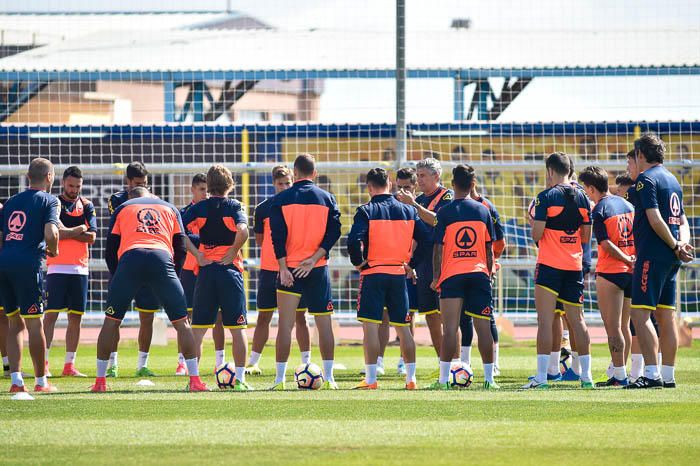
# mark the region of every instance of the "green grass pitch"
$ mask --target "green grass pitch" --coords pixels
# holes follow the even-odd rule
[[[551,391],[524,392],[516,390],[535,367],[534,348],[530,345],[507,346],[501,349],[502,392],[480,391],[481,365],[475,363],[476,381],[471,389],[450,392],[402,391],[403,381],[394,371],[399,349],[390,346],[386,357],[387,376],[380,379],[381,390],[370,392],[348,391],[359,379],[358,371],[363,365],[361,346],[339,346],[336,359],[349,368],[336,374],[342,391],[268,392],[274,365],[274,347],[267,346],[261,362],[265,375],[248,379],[258,391],[247,393],[219,392],[190,394],[183,391],[187,378],[171,376],[176,366],[176,347],[153,347],[150,367],[162,376],[152,379],[156,386],[143,388],[135,386],[136,343],[127,341],[120,350],[120,378],[111,382],[112,393],[96,395],[86,392],[93,379],[52,379],[60,394],[36,396],[34,401],[12,401],[9,394],[0,395],[0,433],[4,444],[0,450],[0,464],[49,464],[53,465],[134,464],[375,464],[379,465],[492,464],[697,464],[700,460],[700,349],[680,349],[676,390],[630,391],[615,389],[583,391],[570,384],[559,384]],[[437,365],[431,348],[419,348],[419,386],[426,386]],[[80,348],[76,367],[94,377],[94,345]],[[206,382],[213,386],[213,349],[208,342],[202,364]],[[608,362],[604,346],[594,347],[594,376],[600,376]],[[64,356],[59,348],[52,350],[52,368],[59,373]],[[290,360],[290,372],[300,359],[295,351]],[[314,349],[313,359],[319,361],[318,350]],[[8,378],[1,390],[9,389]]]

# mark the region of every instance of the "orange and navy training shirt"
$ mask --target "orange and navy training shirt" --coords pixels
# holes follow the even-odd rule
[[[203,253],[204,257],[213,261],[220,261],[234,243],[238,230],[236,225],[247,224],[247,217],[242,206],[237,200],[216,196],[211,196],[188,209],[184,216],[183,221],[188,231],[199,235],[199,250]],[[233,264],[238,271],[243,272],[243,260],[240,250],[238,256],[234,259]]]
[[[632,268],[609,254],[602,245],[603,241],[608,240],[616,246],[624,253],[628,255],[634,255],[635,251],[633,231],[634,207],[620,196],[611,195],[601,198],[593,209],[592,214],[593,231],[598,243],[598,259],[596,271],[603,273],[631,273]]]
[[[341,234],[340,212],[333,196],[329,193],[319,188],[309,179],[295,181],[292,187],[279,193],[273,198],[270,210],[270,217],[271,237],[276,259],[286,258],[288,267],[292,268],[311,256],[321,247],[328,252],[338,240]],[[327,264],[328,254],[314,266],[323,266]]]
[[[59,240],[59,256],[47,258],[48,274],[57,273],[67,274],[88,275],[89,251],[88,243],[72,238]],[[94,204],[86,198],[80,197],[74,200],[67,199],[62,195],[59,196],[60,208],[59,220],[67,228],[73,228],[82,225],[88,226],[88,232],[97,232],[97,227]]]
[[[263,235],[263,240],[260,246],[260,267],[262,270],[279,272],[279,263],[277,262],[273,246],[270,224],[270,210],[272,203],[272,197],[260,203],[255,209],[254,216],[254,233]]]
[[[417,243],[416,250],[421,259],[416,264],[423,273],[419,273],[419,278],[421,275],[428,276],[432,275],[432,261],[434,226],[424,222],[421,220],[423,227],[427,233],[424,240]],[[429,194],[424,193],[416,197],[416,202],[426,209],[436,213],[443,207],[450,203],[454,198],[454,192],[450,189],[446,188],[442,186],[438,186],[436,190]]]
[[[493,242],[494,234],[493,220],[488,209],[481,203],[469,198],[456,199],[438,211],[437,216],[437,223],[434,230],[434,243],[443,245],[440,279],[438,285],[448,278],[456,275],[470,273],[483,273],[489,276],[491,272],[488,268],[487,243]]]
[[[404,264],[411,264],[413,244],[413,240],[424,241],[425,230],[422,226],[416,210],[413,206],[403,204],[390,194],[374,195],[369,203],[358,207],[351,230],[348,235],[347,248],[351,261],[356,267],[366,260],[368,264],[361,270],[361,275],[375,274],[379,273],[395,275],[405,275]]]
[[[583,251],[580,230],[581,225],[590,225],[590,203],[583,191],[572,186],[561,184],[545,190],[539,193],[535,201],[535,213],[534,220],[547,222],[539,245],[537,262],[557,269],[574,271],[583,270]]]
[[[187,270],[191,271],[196,272],[198,268],[197,258],[188,252],[183,266],[183,270]],[[191,232],[187,231],[187,235],[193,244],[199,249],[200,244],[199,235]],[[196,203],[192,202],[180,210],[180,216],[184,219],[186,212]]]

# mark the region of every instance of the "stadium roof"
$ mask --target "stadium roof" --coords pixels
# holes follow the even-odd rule
[[[142,79],[146,80],[213,79],[280,79],[346,77],[393,77],[395,64],[395,35],[389,32],[311,31],[188,29],[166,30],[111,30],[81,35],[0,59],[0,79]],[[454,30],[408,34],[406,58],[409,77],[558,76],[700,74],[700,29],[656,31],[494,31]]]

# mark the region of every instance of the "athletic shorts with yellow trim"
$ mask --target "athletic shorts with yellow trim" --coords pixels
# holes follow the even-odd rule
[[[32,264],[14,264],[0,268],[0,297],[7,317],[12,317],[19,314],[22,318],[38,318],[42,316],[43,312],[43,274],[39,266]]]
[[[213,263],[200,268],[194,294],[194,305],[191,324],[193,328],[213,328],[216,322],[219,310],[222,314],[222,322],[225,329],[247,328],[247,306],[242,273],[233,265],[224,265]]]
[[[361,275],[357,300],[357,319],[362,322],[382,323],[384,309],[387,309],[390,324],[396,326],[408,326],[411,322],[411,315],[408,308],[408,297],[405,276],[378,273],[374,274]]]
[[[535,274],[535,281],[536,285],[550,292],[556,296],[559,303],[582,307],[584,299],[584,276],[582,270],[578,271],[563,270],[548,266],[540,263],[536,265]]]
[[[258,312],[274,312],[277,308],[277,286],[279,279],[279,274],[275,271],[261,269],[258,273],[258,279],[256,299],[256,308]],[[299,312],[306,312],[308,309],[305,302],[305,298],[302,294],[297,310]]]
[[[88,293],[88,275],[69,274],[59,273],[51,273],[46,275],[46,306],[45,313],[51,313],[66,312],[72,314],[80,315],[84,314],[87,305]]]
[[[463,304],[464,314],[475,318],[489,320],[492,318],[493,311],[492,286],[490,278],[485,274],[481,272],[473,272],[453,275],[447,278],[440,283],[440,298],[443,299],[463,298]]]
[[[675,309],[676,303],[676,297],[677,277],[681,262],[677,261],[671,263],[654,259],[638,258],[635,264],[634,275],[634,279],[632,283],[632,308],[639,309],[645,309],[651,311],[658,309],[667,309],[671,310]]]
[[[288,294],[305,298],[305,303],[310,315],[329,315],[334,312],[329,271],[327,266],[321,266],[312,269],[307,277],[301,278],[294,277],[294,284],[290,287],[286,287],[277,282],[277,293]],[[294,269],[290,269],[293,274]]]

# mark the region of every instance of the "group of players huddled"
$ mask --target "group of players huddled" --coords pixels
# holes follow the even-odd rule
[[[177,332],[179,359],[175,375],[189,375],[188,391],[209,390],[199,377],[202,340],[208,329],[214,329],[217,367],[224,362],[224,328],[231,332],[236,391],[251,391],[245,374],[260,374],[258,362],[268,337],[272,312],[279,309],[274,390],[283,390],[294,327],[304,364],[312,358],[305,314],[313,315],[318,332],[325,389],[338,389],[334,376],[333,299],[328,264],[329,252],[341,236],[341,215],[334,197],[314,184],[317,173],[313,155],[298,155],[292,169],[278,165],[271,173],[276,195],[255,207],[254,237],[261,250],[257,292],[258,319],[248,357],[246,293],[244,289],[242,249],[249,237],[246,210],[229,195],[234,188],[233,175],[223,164],[192,178],[192,202],[181,210],[149,193],[147,169],[138,161],[126,169],[127,189],[112,196],[108,204],[111,215],[104,255],[110,274],[104,321],[97,342],[97,375],[92,392],[108,391],[106,377],[118,377],[117,351],[120,325],[133,302],[141,321],[137,376],[153,376],[147,364],[155,312],[162,307]],[[550,381],[579,380],[582,388],[593,388],[589,334],[583,318],[584,284],[592,231],[598,242],[596,277],[598,303],[608,336],[611,361],[607,380],[598,385],[632,388],[675,387],[674,369],[678,335],[674,319],[677,274],[681,263],[693,260],[689,226],[683,210],[682,190],[674,176],[663,167],[665,145],[656,135],[644,134],[628,154],[628,176],[618,177],[618,195],[610,194],[608,173],[599,166],[585,167],[575,183],[572,160],[558,151],[545,159],[547,189],[538,194],[527,212],[538,251],[535,275],[535,302],[538,316],[537,371],[523,389],[547,389]],[[495,205],[479,194],[475,169],[463,163],[452,170],[452,190],[441,186],[441,163],[430,157],[397,172],[394,183],[383,168],[371,169],[365,179],[370,201],[358,207],[347,240],[347,252],[361,279],[357,293],[357,317],[364,329],[365,376],[355,389],[377,389],[390,325],[395,328],[402,352],[398,368],[408,390],[416,389],[416,355],[413,331],[415,312],[424,315],[439,362],[439,375],[429,389],[451,389],[450,368],[455,360],[470,365],[472,340],[475,329],[484,370],[483,389],[499,389],[498,334],[494,318],[492,285],[506,241]],[[60,197],[50,195],[55,170],[49,160],[37,157],[28,168],[29,189],[10,198],[1,213],[0,298],[4,307],[0,328],[3,363],[12,380],[11,392],[26,391],[21,370],[22,334],[27,329],[38,393],[57,391],[49,382],[48,356],[58,312],[68,312],[64,376],[84,376],[74,367],[81,321],[87,303],[89,246],[95,242],[97,229],[93,204],[81,196],[82,175],[78,166],[65,169]],[[574,362],[563,376],[559,368],[563,324],[568,330]],[[632,372],[628,378],[625,365],[632,350]],[[44,255],[47,259],[46,293],[42,271]]]

